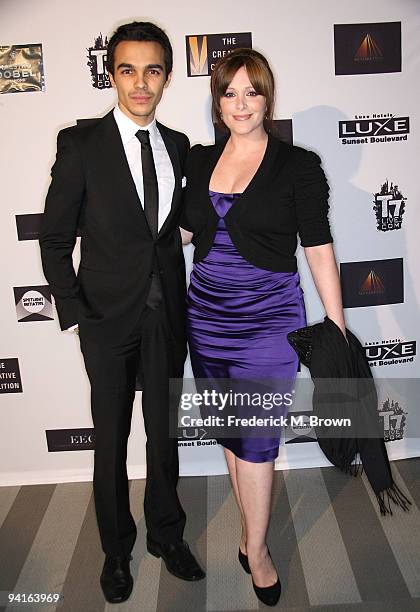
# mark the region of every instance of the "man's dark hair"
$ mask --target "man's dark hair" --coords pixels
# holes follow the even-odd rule
[[[119,43],[124,41],[155,42],[161,45],[164,51],[164,56],[166,76],[172,71],[173,61],[173,53],[171,44],[167,35],[161,28],[150,22],[134,22],[119,26],[110,39],[107,48],[107,67],[109,72],[114,76],[115,49]]]

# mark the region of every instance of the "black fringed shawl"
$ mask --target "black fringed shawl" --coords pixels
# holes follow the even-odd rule
[[[323,418],[347,417],[351,419],[351,426],[345,430],[322,425],[315,427],[320,448],[331,463],[345,472],[355,476],[364,469],[371,486],[376,495],[380,509],[381,515],[392,514],[390,501],[409,511],[410,501],[393,480],[384,440],[381,432],[377,409],[378,400],[375,385],[364,349],[354,334],[346,329],[347,342],[338,326],[326,316],[323,322],[288,333],[288,341],[297,353],[301,362],[309,368],[314,385],[313,400],[313,415]],[[353,463],[358,453],[362,463]]]

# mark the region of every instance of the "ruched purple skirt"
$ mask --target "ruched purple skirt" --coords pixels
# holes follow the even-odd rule
[[[240,255],[231,240],[223,218],[240,194],[225,194],[210,192],[210,198],[220,218],[213,245],[205,259],[193,266],[187,298],[188,336],[191,362],[195,378],[222,378],[258,380],[263,379],[283,380],[293,384],[297,373],[298,361],[296,354],[287,341],[287,333],[306,325],[304,301],[298,272],[274,272],[255,267]],[[217,439],[219,443],[244,461],[259,462],[273,461],[278,455],[281,432],[280,427],[273,437],[272,429],[269,437],[253,436],[249,428],[245,437]]]

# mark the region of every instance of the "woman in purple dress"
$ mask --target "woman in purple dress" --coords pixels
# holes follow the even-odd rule
[[[295,379],[298,366],[297,356],[287,341],[287,333],[306,325],[303,293],[300,287],[295,255],[298,234],[326,314],[345,332],[339,278],[328,221],[328,186],[317,154],[281,142],[271,132],[275,86],[272,72],[265,58],[253,49],[237,49],[217,63],[211,78],[213,120],[228,136],[221,144],[193,147],[187,163],[185,202],[181,224],[184,244],[191,240],[195,246],[194,263],[188,295],[188,336],[192,367],[196,378],[257,380],[270,379],[288,384]],[[245,571],[251,573],[254,589],[259,599],[269,605],[276,605],[282,588],[266,544],[274,465],[279,450],[280,432],[270,429],[266,436],[249,433],[245,436],[217,439],[223,447],[242,523],[238,557]]]

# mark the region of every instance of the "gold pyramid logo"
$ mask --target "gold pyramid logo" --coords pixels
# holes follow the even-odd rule
[[[383,54],[379,46],[373,38],[369,32],[363,39],[354,57],[355,61],[375,61],[383,59]]]
[[[385,293],[385,287],[381,279],[374,270],[371,270],[364,281],[359,291],[359,295],[368,295],[381,294]]]
[[[189,52],[188,52],[191,76],[204,76],[208,75],[208,62],[207,39],[207,35],[201,36],[188,36],[188,46]]]

